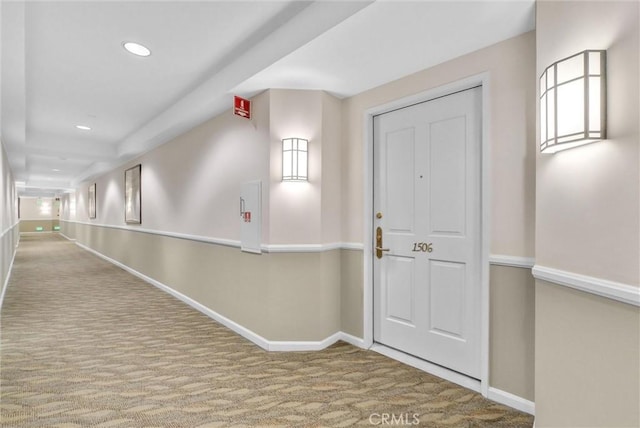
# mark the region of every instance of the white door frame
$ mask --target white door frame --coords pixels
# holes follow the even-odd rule
[[[489,71],[451,83],[365,110],[364,118],[363,166],[364,176],[364,261],[363,326],[364,344],[367,349],[374,346],[373,335],[374,317],[373,294],[373,176],[374,171],[373,156],[373,117],[396,109],[423,102],[481,85],[482,89],[481,175],[481,263],[480,267],[481,281],[480,303],[481,331],[481,376],[479,388],[465,376],[445,369],[436,370],[435,374],[476,390],[487,397],[489,386],[489,262],[490,238],[490,78]],[[440,366],[404,361],[429,371],[431,366],[435,369]],[[390,351],[385,354],[398,358],[402,358],[399,353]]]

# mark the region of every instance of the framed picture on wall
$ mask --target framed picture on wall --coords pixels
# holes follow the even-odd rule
[[[131,168],[130,168],[125,171],[125,222],[128,224],[141,224],[141,165],[139,164]]]
[[[96,183],[95,183],[90,186],[89,185],[88,194],[88,215],[90,219],[95,219],[96,217]]]

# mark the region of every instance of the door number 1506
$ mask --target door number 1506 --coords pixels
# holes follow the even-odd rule
[[[432,244],[432,243],[419,242],[415,242],[413,248],[412,252],[429,252],[429,253],[433,251]]]

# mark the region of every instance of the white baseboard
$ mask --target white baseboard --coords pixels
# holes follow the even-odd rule
[[[321,341],[268,341],[267,350],[272,351],[286,352],[295,351],[318,351],[328,347],[340,340],[340,332],[338,332]]]
[[[74,242],[77,240],[73,238],[71,238],[69,237],[64,234],[65,233],[59,232],[59,235],[72,242]]]
[[[535,263],[535,259],[530,257],[512,256],[508,255],[494,254],[490,254],[489,259],[489,263],[492,265],[497,265],[504,266],[525,268],[529,269],[533,268]]]
[[[38,232],[20,232],[20,235],[36,235],[47,234],[58,233],[58,231],[40,231]]]
[[[364,340],[343,332],[337,332],[321,341],[268,341],[268,351],[281,351],[285,352],[296,351],[317,351],[325,349],[339,341],[343,341],[357,347],[365,349]]]
[[[535,415],[535,403],[518,396],[499,389],[493,387],[489,387],[488,392],[487,398],[489,399],[516,409],[529,414]]]
[[[339,334],[340,334],[339,340],[341,340],[354,346],[364,349],[368,348],[367,347],[365,343],[364,339],[354,336],[344,332],[340,332]]]
[[[76,245],[121,268],[148,283],[155,286],[160,289],[177,298],[193,308],[206,315],[264,349],[269,350],[269,341],[256,333],[229,319],[170,287],[127,266],[80,243],[76,242]]]
[[[321,341],[271,341],[207,307],[174,289],[123,264],[76,241],[76,245],[117,266],[148,283],[155,286],[180,300],[195,309],[216,321],[267,351],[287,352],[294,351],[316,351],[324,349],[332,345],[338,341],[342,340],[355,346],[363,347],[363,340],[343,332],[338,332]]]

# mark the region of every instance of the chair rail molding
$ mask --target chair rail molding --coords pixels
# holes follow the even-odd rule
[[[530,269],[534,267],[535,263],[535,259],[531,257],[516,256],[497,254],[490,254],[489,259],[489,263],[492,265],[506,266],[513,267],[525,268]]]
[[[534,278],[581,291],[640,307],[640,287],[575,273],[539,265],[535,265],[532,270]]]
[[[123,230],[133,232],[156,235],[199,242],[230,247],[239,249],[241,247],[240,240],[234,240],[230,239],[188,234],[152,229],[148,229],[131,226],[115,225],[81,221],[59,220],[63,222],[88,226]],[[261,250],[266,253],[312,253],[323,252],[342,249],[347,250],[364,250],[364,244],[351,242],[336,242],[332,243],[310,244],[261,244]]]

